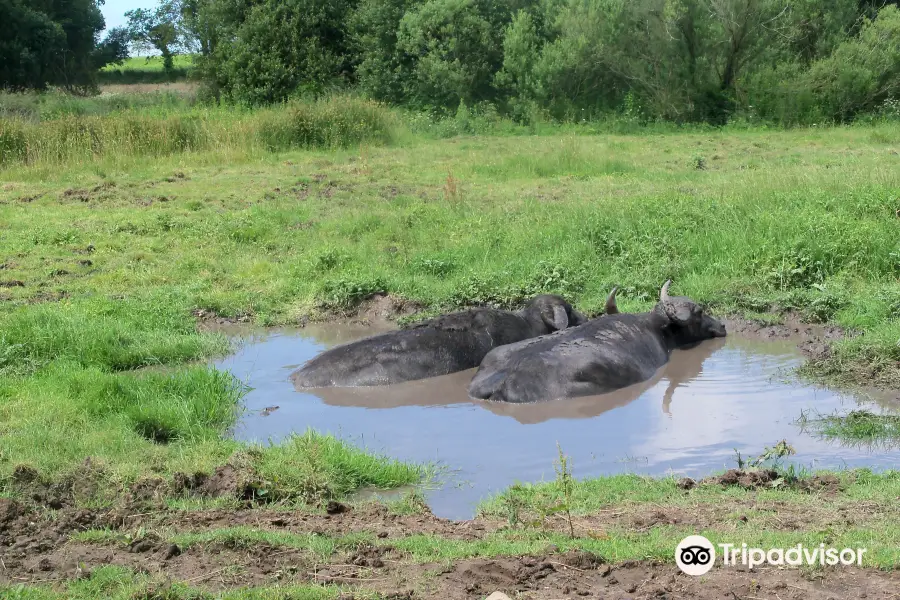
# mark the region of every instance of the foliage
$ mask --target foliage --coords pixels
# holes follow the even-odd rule
[[[97,69],[108,63],[121,59],[125,54],[122,31],[112,30],[106,40],[98,46],[99,36],[105,25],[97,0],[43,0],[36,2],[28,0],[0,0],[0,87],[10,89],[43,89],[49,85],[59,85],[73,91],[80,91],[91,86]]]
[[[182,0],[162,0],[154,10],[138,8],[124,13],[128,20],[127,32],[134,48],[140,52],[149,52],[156,51],[162,56],[164,71],[168,73],[174,68],[174,55],[191,51],[191,38],[184,25],[182,16],[183,12]]]
[[[155,8],[130,10],[128,28],[111,31],[101,43],[96,37],[103,24],[94,0],[42,0],[37,9],[20,0],[0,0],[9,17],[0,26],[6,34],[0,52],[9,57],[0,69],[3,84],[17,89],[58,84],[83,91],[90,88],[103,64],[119,64],[127,54],[126,43],[161,54],[164,76],[106,70],[102,81],[120,83],[176,80],[188,72],[174,68],[176,55],[195,53],[194,73],[202,82],[201,99],[255,106],[354,88],[371,98],[445,118],[465,112],[500,115],[531,126],[550,120],[585,123],[617,114],[623,124],[658,122],[726,124],[763,121],[787,126],[894,116],[888,108],[900,97],[900,11],[894,2],[745,0],[427,0],[342,0],[326,3],[303,0],[161,0]]]
[[[502,21],[502,2],[489,2],[485,0],[429,0],[406,13],[400,21],[397,37],[397,50],[414,61],[414,65],[404,83],[405,96],[409,103],[417,107],[455,110],[461,104],[470,104],[493,99],[494,91],[491,79],[502,63],[501,43],[497,31],[497,21]]]
[[[266,0],[259,2],[237,0],[226,7],[215,3],[207,3],[198,12],[198,20],[205,28],[216,32],[209,44],[209,53],[200,59],[199,68],[210,88],[217,96],[243,103],[256,104],[281,101],[295,94],[310,93],[319,94],[349,74],[348,34],[344,31],[353,0],[343,0],[325,3],[312,0]],[[219,38],[228,43],[216,43]]]
[[[880,10],[874,20],[865,20],[858,36],[846,40],[829,56],[813,64],[808,75],[808,86],[815,96],[824,116],[839,121],[849,120],[859,113],[874,112],[885,100],[900,98],[900,8],[890,5]]]

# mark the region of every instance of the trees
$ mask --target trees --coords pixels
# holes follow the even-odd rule
[[[845,40],[827,57],[812,64],[804,83],[817,98],[822,115],[827,118],[842,121],[852,119],[856,114],[875,111],[887,100],[900,98],[900,10],[896,5],[888,4],[879,10],[873,19],[864,18],[858,35]]]
[[[106,60],[121,56],[120,37],[107,38],[110,42],[99,50],[98,45],[99,35],[105,25],[99,6],[103,0],[0,0],[0,86],[13,89],[44,88],[48,85],[60,85],[74,91],[92,86],[97,68]]]
[[[498,0],[163,0],[153,9],[128,11],[128,28],[111,31],[102,42],[97,38],[104,25],[96,0],[0,0],[0,85],[13,88],[65,85],[70,89],[90,86],[95,69],[126,57],[128,44],[161,54],[169,71],[177,53],[194,52],[196,71],[216,98],[252,104],[276,102],[294,95],[352,86],[373,98],[443,114],[453,113],[462,105],[490,104],[500,113],[522,120],[545,114],[559,119],[590,118],[617,111],[649,119],[724,123],[735,117],[794,123],[850,119],[900,97],[897,0]]]
[[[347,80],[352,74],[347,21],[356,0],[335,0],[331,2],[310,0],[202,0],[198,10],[197,24],[208,36],[208,55],[200,61],[199,69],[207,83],[216,93],[232,100],[254,104],[279,101],[298,91],[320,92],[333,83]]]
[[[409,102],[418,106],[455,110],[461,102],[471,105],[480,101],[494,99],[496,94],[492,82],[493,76],[502,64],[502,30],[498,31],[492,20],[502,20],[502,15],[491,14],[498,3],[474,0],[429,0],[406,13],[401,20],[397,35],[397,50],[413,59],[413,64],[403,84],[405,95]]]
[[[168,73],[174,69],[174,55],[191,51],[194,41],[185,25],[183,17],[185,10],[182,0],[164,0],[154,9],[135,9],[124,13],[128,20],[127,29],[134,48],[140,52],[157,50],[162,57],[164,70]]]
[[[93,52],[93,65],[96,70],[102,69],[105,66],[111,64],[120,64],[129,57],[130,32],[124,27],[117,27],[109,31],[104,39],[98,44]]]

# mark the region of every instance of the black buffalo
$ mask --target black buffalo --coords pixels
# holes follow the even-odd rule
[[[443,375],[477,367],[488,352],[497,347],[582,324],[587,320],[561,297],[556,295],[541,295],[534,298],[520,311],[513,312],[488,308],[479,308],[445,315],[419,323],[409,328],[384,333],[335,347],[315,357],[290,376],[296,388],[346,387],[387,385]],[[616,314],[615,289],[607,300],[607,311]]]
[[[659,301],[650,312],[635,314],[612,314],[563,331],[496,348],[487,354],[469,385],[468,390],[471,398],[520,403],[533,402],[606,393],[650,379],[666,364],[673,349],[694,345],[702,340],[726,336],[725,325],[704,312],[702,307],[688,298],[668,296],[670,280],[662,286]]]

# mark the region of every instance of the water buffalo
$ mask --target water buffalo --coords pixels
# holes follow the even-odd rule
[[[488,352],[497,347],[582,324],[587,320],[561,297],[556,295],[541,295],[534,298],[520,311],[515,312],[486,308],[479,308],[445,315],[419,323],[409,328],[384,333],[334,347],[312,359],[290,376],[296,388],[350,387],[388,385],[438,376],[477,367]],[[616,313],[615,294],[611,293],[607,302],[607,310]]]
[[[724,325],[704,312],[703,308],[687,297],[670,296],[668,292],[671,281],[666,281],[661,290],[659,301],[650,312],[635,314],[617,314],[592,320],[580,326],[497,348],[487,354],[467,389],[472,398],[519,403],[533,402],[606,393],[650,379],[666,364],[673,349],[694,345],[701,341],[727,335]]]

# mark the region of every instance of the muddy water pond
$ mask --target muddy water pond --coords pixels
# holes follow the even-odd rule
[[[627,472],[652,475],[673,474],[697,477],[735,466],[735,450],[747,458],[785,438],[798,450],[791,463],[811,468],[837,468],[867,466],[877,470],[900,464],[900,452],[847,447],[803,433],[795,421],[804,410],[828,414],[857,407],[864,399],[795,381],[789,373],[803,360],[793,342],[757,341],[735,335],[706,342],[693,349],[675,351],[669,364],[649,381],[611,394],[524,406],[469,400],[465,388],[475,370],[387,387],[296,391],[288,377],[298,366],[329,347],[378,332],[373,327],[330,324],[299,329],[242,333],[238,352],[213,364],[230,371],[252,389],[245,398],[246,412],[233,433],[239,440],[275,442],[292,432],[301,432],[310,427],[402,460],[438,462],[448,468],[443,486],[424,492],[435,515],[456,519],[471,518],[479,501],[515,483],[554,479],[558,443],[569,458],[576,478]]]

